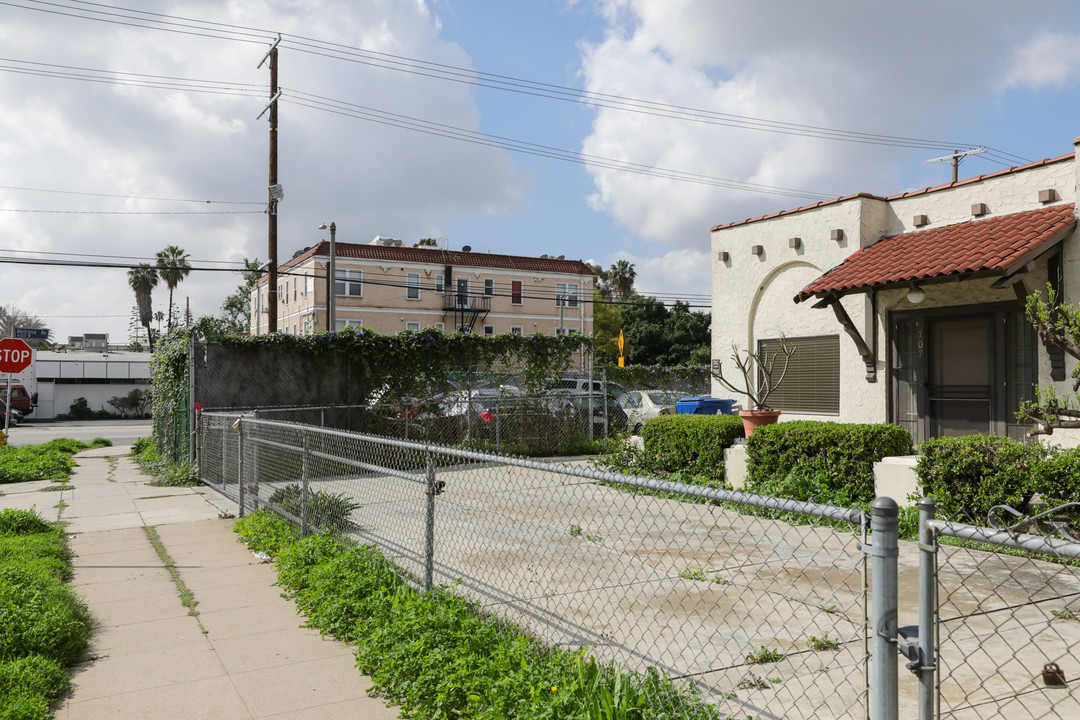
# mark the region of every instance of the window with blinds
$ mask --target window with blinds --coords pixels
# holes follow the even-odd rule
[[[786,411],[831,414],[839,414],[839,391],[840,383],[839,360],[839,335],[785,338],[786,343],[797,348],[795,353],[791,356],[786,375],[781,383],[768,398],[767,404],[773,409]],[[760,355],[777,353],[775,373],[778,377],[783,368],[784,358],[779,351],[781,340],[777,338],[758,340],[758,351]]]

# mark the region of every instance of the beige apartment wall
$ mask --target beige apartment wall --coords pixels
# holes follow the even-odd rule
[[[476,321],[473,332],[482,334],[488,325],[495,334],[508,333],[518,328],[525,335],[537,333],[554,334],[561,325],[569,331],[592,333],[592,306],[580,300],[592,297],[592,276],[548,273],[543,276],[493,268],[473,268],[457,266],[453,268],[453,282],[465,277],[469,283],[468,293],[473,296],[485,294],[485,280],[492,279],[491,312]],[[455,313],[443,313],[443,294],[435,291],[437,279],[446,272],[442,265],[393,264],[347,258],[337,258],[336,270],[362,272],[361,296],[336,295],[336,321],[366,327],[381,333],[395,333],[406,329],[414,322],[421,328],[442,326],[445,331],[454,331]],[[315,276],[306,295],[300,289],[306,286],[303,277],[297,278],[297,293],[293,295],[292,276],[282,275],[282,295],[278,308],[279,328],[284,332],[325,331],[327,324],[325,261],[312,260],[289,271]],[[578,307],[565,307],[561,315],[555,300],[556,282],[578,285]],[[409,274],[418,275],[419,298],[408,298]],[[252,323],[252,332],[260,334],[267,332],[267,313],[261,312],[258,324]],[[521,303],[513,303],[511,291],[513,281],[521,281]],[[264,283],[258,288],[264,308],[267,291]],[[287,281],[290,294],[286,303],[284,289]]]

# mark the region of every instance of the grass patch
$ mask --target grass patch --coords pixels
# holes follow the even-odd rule
[[[87,609],[65,582],[71,575],[71,557],[63,531],[47,522],[33,510],[0,510],[0,719],[47,720],[53,717],[51,707],[69,688],[70,676],[66,668],[82,659],[91,636],[92,622]]]
[[[778,662],[785,657],[785,653],[781,650],[777,649],[771,649],[763,646],[757,650],[747,654],[746,661],[752,664],[764,664]]]
[[[188,608],[188,615],[195,618],[203,634],[208,632],[199,619],[198,603],[193,592],[185,583],[154,526],[143,526],[143,530],[162,563],[170,575],[178,591],[182,606]]]
[[[0,446],[0,483],[18,483],[45,480],[66,482],[75,464],[70,456],[82,450],[112,445],[111,441],[103,438],[95,438],[90,444],[67,438],[57,438],[41,445],[18,447],[8,445]]]
[[[673,681],[656,668],[637,673],[589,657],[587,648],[569,649],[547,647],[520,629],[493,616],[447,587],[430,593],[416,593],[404,579],[404,573],[385,558],[374,546],[359,546],[329,533],[283,542],[281,527],[268,510],[259,510],[237,521],[235,530],[253,549],[277,546],[278,581],[307,617],[309,625],[356,646],[358,669],[373,677],[373,693],[401,705],[403,716],[501,719],[681,717],[690,720],[719,720],[717,709],[703,701],[692,683]],[[269,538],[260,537],[263,529],[269,531]]]

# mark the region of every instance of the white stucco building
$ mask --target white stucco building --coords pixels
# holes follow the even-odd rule
[[[887,197],[859,194],[712,228],[713,358],[730,371],[731,345],[758,350],[771,347],[783,336],[798,346],[789,375],[769,404],[783,411],[782,419],[828,419],[846,422],[895,422],[910,428],[916,441],[939,435],[985,433],[1022,437],[1026,429],[1014,423],[1018,403],[1031,397],[1035,385],[1054,383],[1060,392],[1071,390],[1072,360],[1042,346],[1024,315],[1024,297],[1052,282],[1071,305],[1080,301],[1080,252],[1075,208],[1080,168],[1076,158],[1077,139],[1071,154],[937,187]],[[1052,439],[1074,445],[1078,439],[1058,430]],[[714,396],[731,394],[714,383]]]

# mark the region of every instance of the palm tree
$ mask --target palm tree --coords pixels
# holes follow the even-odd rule
[[[137,268],[133,268],[128,271],[128,279],[129,285],[135,293],[138,309],[140,322],[146,329],[151,353],[153,349],[153,334],[151,330],[151,323],[153,319],[153,314],[151,302],[152,298],[152,291],[158,282],[158,270],[146,263],[141,263]]]
[[[157,253],[157,271],[169,290],[168,323],[167,328],[170,332],[173,328],[173,292],[176,287],[191,271],[191,267],[188,261],[189,255],[180,248],[174,245],[170,245]]]
[[[608,274],[608,279],[610,283],[615,289],[620,301],[625,301],[633,295],[634,291],[633,287],[636,276],[636,271],[633,264],[625,260],[619,260],[610,267]]]

